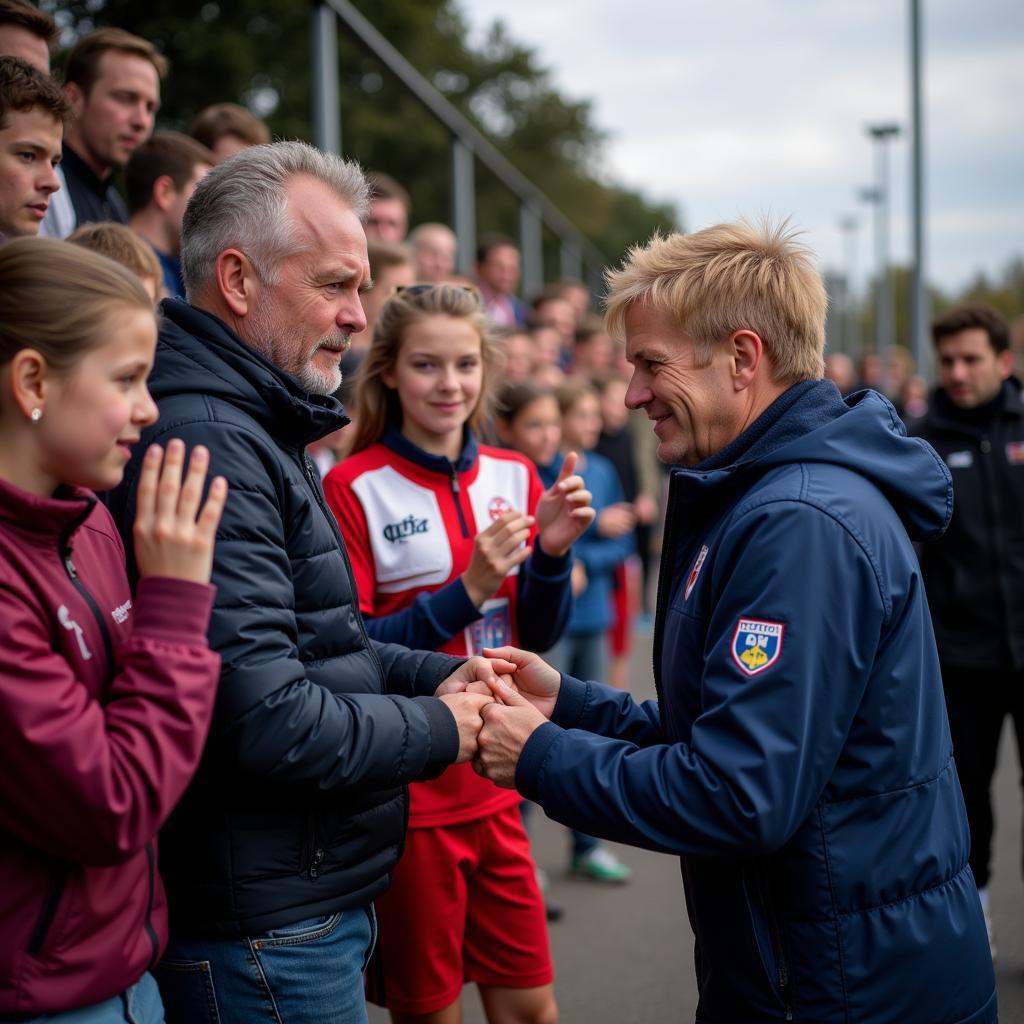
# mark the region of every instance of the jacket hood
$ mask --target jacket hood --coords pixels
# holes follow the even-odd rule
[[[223,399],[253,418],[280,441],[298,446],[310,443],[349,423],[340,402],[335,397],[311,395],[305,392],[297,381],[240,339],[230,328],[214,315],[178,300],[168,299],[163,302],[157,359],[149,383],[150,392],[157,402],[181,394],[198,394]]]
[[[946,530],[953,511],[953,492],[950,471],[931,446],[921,438],[910,437],[891,403],[876,391],[867,390],[842,398],[832,381],[806,381],[789,388],[746,431],[715,455],[691,470],[677,470],[707,486],[718,486],[730,481],[747,484],[748,474],[762,475],[770,470],[790,464],[829,464],[843,467],[871,481],[893,506],[912,540],[919,542],[936,538]]]

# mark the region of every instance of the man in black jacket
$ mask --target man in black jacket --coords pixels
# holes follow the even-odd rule
[[[1024,408],[1020,383],[1013,376],[1008,325],[999,313],[983,306],[964,306],[947,312],[932,325],[941,386],[935,391],[929,413],[911,426],[911,432],[927,439],[949,465],[955,486],[952,523],[942,538],[923,547],[921,560],[940,658],[954,749],[972,836],[970,862],[988,919],[987,885],[989,880],[993,821],[990,790],[1004,718],[1012,715],[1020,755],[1024,755]]]
[[[189,303],[167,300],[150,387],[162,417],[142,438],[145,443],[177,437],[209,448],[212,472],[228,477],[232,497],[218,533],[213,580],[218,589],[209,640],[223,660],[214,723],[199,774],[162,836],[161,857],[171,916],[171,942],[157,971],[170,1024],[203,1021],[365,1022],[361,975],[373,936],[372,899],[384,891],[404,840],[408,781],[432,776],[474,754],[484,696],[467,693],[432,696],[443,682],[493,676],[492,664],[370,642],[364,629],[347,556],[305,446],[347,423],[336,398],[348,336],[366,326],[359,296],[370,284],[363,219],[369,206],[367,184],[356,166],[295,141],[246,149],[208,173],[191,198],[183,222],[182,265]],[[133,499],[143,443],[111,502],[125,532],[134,519]]]

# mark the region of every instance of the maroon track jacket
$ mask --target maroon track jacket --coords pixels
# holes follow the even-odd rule
[[[206,635],[214,588],[160,576],[141,579],[134,601],[125,575],[123,547],[107,510],[86,490],[68,490],[63,497],[42,499],[0,481],[0,1016],[50,1013],[103,1001],[136,981],[158,959],[166,938],[166,904],[156,865],[155,836],[196,769],[209,726],[219,671],[219,657],[209,650]]]

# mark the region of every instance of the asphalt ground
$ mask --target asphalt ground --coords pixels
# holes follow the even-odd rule
[[[550,877],[549,898],[565,909],[564,917],[549,927],[556,973],[555,985],[562,1024],[637,1024],[641,1022],[692,1021],[697,1001],[692,958],[693,938],[686,917],[677,859],[627,847],[611,847],[635,871],[627,885],[609,886],[573,879],[567,874],[568,836],[562,827],[535,813],[531,821],[535,857]],[[1010,729],[1004,733],[995,790],[997,822],[991,904],[997,950],[996,968],[1001,1024],[1024,1024],[1024,883],[1021,878],[1021,810],[1020,769]],[[632,690],[639,698],[653,696],[650,637],[639,637],[632,658]],[[485,1020],[474,988],[464,989],[465,1024],[482,1024]],[[370,1024],[385,1024],[390,1018],[379,1008],[370,1008]]]

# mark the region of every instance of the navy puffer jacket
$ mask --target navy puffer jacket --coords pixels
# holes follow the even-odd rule
[[[347,422],[337,400],[307,396],[293,379],[248,347],[218,319],[185,303],[167,300],[150,387],[161,417],[146,433],[110,506],[125,535],[134,519],[133,495],[144,445],[177,437],[211,449],[211,473],[227,477],[231,491],[218,533],[213,578],[217,593],[209,640],[223,663],[211,735],[198,775],[161,836],[161,867],[166,881],[172,931],[180,933],[248,934],[365,903],[385,890],[402,845],[407,811],[406,783],[440,773],[458,754],[455,719],[441,702],[429,696],[460,660],[369,641],[363,626],[346,553],[305,446]]]
[[[517,785],[556,819],[598,836],[680,855],[688,909],[695,934],[700,1023],[795,1021],[816,1024],[989,1024],[997,1019],[994,978],[976,886],[968,864],[969,834],[946,719],[937,654],[921,575],[911,540],[933,539],[947,526],[952,508],[950,475],[930,445],[907,436],[890,403],[871,391],[843,400],[830,382],[806,382],[789,389],[731,445],[697,468],[672,472],[655,635],[655,676],[660,700],[640,704],[599,684],[563,678],[553,721],[534,731],[518,763]]]

